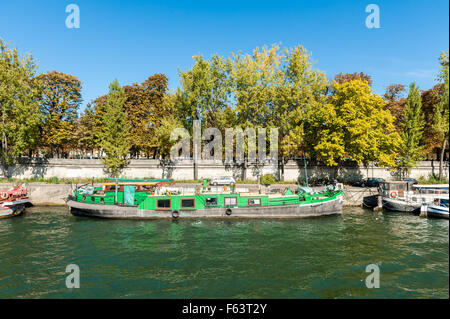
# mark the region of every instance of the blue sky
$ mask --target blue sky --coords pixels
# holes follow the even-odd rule
[[[40,72],[56,70],[78,76],[83,83],[83,93],[84,105],[91,100],[107,92],[109,82],[117,78],[122,85],[141,82],[154,73],[163,73],[168,76],[170,89],[174,90],[179,84],[178,69],[185,70],[192,66],[192,56],[200,54],[206,57],[216,53],[223,56],[229,56],[230,52],[250,52],[256,47],[279,43],[283,46],[303,45],[312,53],[317,69],[325,71],[329,80],[339,73],[365,72],[372,76],[374,91],[381,95],[390,83],[408,84],[414,80],[423,89],[431,88],[436,82],[439,54],[449,46],[449,4],[447,0],[418,1],[414,0],[383,1],[375,0],[331,1],[327,0],[267,1],[234,1],[138,1],[50,0],[46,1],[16,0],[12,1],[0,0],[0,37],[16,46],[20,52],[31,52],[40,63]],[[373,3],[380,7],[381,29],[369,29],[365,27],[366,6]],[[81,29],[67,29],[64,23],[68,14],[64,9],[72,2],[80,7]]]

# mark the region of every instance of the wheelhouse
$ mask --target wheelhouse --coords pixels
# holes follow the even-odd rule
[[[403,198],[410,194],[414,194],[413,182],[399,181],[394,181],[390,182],[380,182],[379,188],[380,190],[380,194],[384,197],[394,198],[394,199],[399,197]]]

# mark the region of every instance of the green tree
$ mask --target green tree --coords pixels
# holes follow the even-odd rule
[[[66,150],[75,143],[74,138],[75,123],[77,119],[78,110],[82,102],[81,91],[82,88],[81,83],[76,76],[55,71],[40,75],[37,77],[43,85],[42,95],[40,105],[42,115],[43,113],[41,136],[41,146],[48,148],[52,155],[60,156],[62,151]]]
[[[444,92],[440,97],[440,101],[436,105],[434,115],[434,129],[440,138],[442,144],[440,152],[439,177],[440,181],[443,177],[443,163],[446,146],[449,138],[449,57],[448,51],[442,53],[440,57],[440,62],[441,68],[439,78],[444,84]]]
[[[335,179],[338,175],[339,168],[344,160],[351,160],[361,164],[365,162],[374,162],[381,166],[394,166],[398,146],[400,142],[400,137],[393,124],[394,119],[390,112],[385,109],[386,102],[379,96],[373,93],[367,81],[358,79],[341,82],[333,81],[333,87],[334,95],[330,97],[329,101],[314,111],[309,121],[308,128],[305,132],[310,152],[318,158],[323,160],[327,165],[335,167]]]
[[[40,96],[41,88],[40,82],[35,77],[37,67],[31,55],[20,56],[16,48],[12,49],[0,39],[0,110],[1,114],[0,131],[1,140],[0,159],[4,176],[8,177],[8,168],[12,165],[16,163],[18,157],[28,153],[36,147],[38,141],[40,117],[38,101]]]
[[[281,157],[285,156],[289,157],[294,156],[305,155],[308,142],[305,138],[305,128],[308,129],[309,118],[315,109],[320,107],[325,101],[328,84],[325,73],[313,68],[313,63],[311,60],[311,55],[303,46],[298,46],[291,49],[285,49],[282,58],[281,74],[279,72],[279,84],[276,91],[275,112],[275,117],[274,121],[279,129],[281,144]]]
[[[100,145],[106,154],[106,156],[103,160],[106,172],[113,177],[118,177],[122,169],[126,167],[128,163],[127,156],[132,145],[131,141],[130,126],[127,120],[127,115],[124,109],[126,98],[123,88],[119,84],[117,80],[114,80],[109,86],[109,93],[107,97],[107,101],[105,106],[105,110],[102,116],[102,128],[100,134]]]
[[[201,120],[202,128],[209,127],[216,127],[220,129],[223,124],[223,118],[226,114],[229,103],[230,84],[227,72],[227,65],[225,59],[214,54],[209,61],[200,56],[194,56],[194,65],[192,69],[184,72],[180,70],[181,87],[177,92],[176,106],[179,111],[186,129],[192,130],[193,120]]]
[[[412,82],[409,92],[405,108],[405,111],[402,126],[402,134],[401,132],[402,142],[397,165],[402,174],[405,173],[409,173],[412,167],[416,166],[417,162],[422,159],[422,154],[423,146],[421,145],[421,141],[423,133],[424,124],[424,115],[422,111],[422,104],[420,91],[416,84]]]
[[[156,74],[151,76],[141,84],[135,84],[124,87],[126,98],[125,107],[131,127],[131,133],[133,137],[131,152],[133,156],[137,157],[142,152],[149,156],[150,152],[157,147],[156,133],[160,125],[161,119],[167,116],[173,116],[166,107],[165,98],[167,90],[168,80],[164,74]]]
[[[84,154],[89,151],[93,155],[94,150],[98,147],[97,146],[95,132],[95,115],[91,105],[89,104],[81,115],[76,124],[75,139],[77,142],[77,148]]]
[[[178,141],[171,140],[171,135],[174,130],[178,128],[183,128],[182,122],[175,117],[162,117],[158,130],[156,132],[156,137],[159,148],[160,156],[160,164],[162,168],[163,172],[163,177],[170,177],[170,170],[174,163],[170,157],[170,153],[172,146]],[[180,138],[185,138],[189,136],[183,136]]]

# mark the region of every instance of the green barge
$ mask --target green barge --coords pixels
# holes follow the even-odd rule
[[[109,180],[101,187],[85,187],[77,188],[67,202],[72,214],[79,216],[84,216],[106,218],[133,219],[182,218],[261,218],[312,217],[341,214],[343,198],[341,190],[331,190],[318,193],[293,192],[288,189],[282,193],[270,194],[262,194],[258,192],[238,191],[234,188],[224,187],[206,187],[206,185],[190,188],[175,187],[172,180],[123,180]]]

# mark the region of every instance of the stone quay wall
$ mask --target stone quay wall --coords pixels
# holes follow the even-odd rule
[[[19,164],[9,167],[8,172],[10,177],[19,179],[32,178],[47,178],[56,177],[60,179],[79,178],[102,178],[107,177],[100,159],[34,159],[33,160],[23,161]],[[251,165],[245,168],[241,165],[226,165],[220,161],[202,161],[197,164],[198,179],[222,176],[233,176],[237,179],[246,180],[257,180],[257,172],[263,175],[269,173],[284,181],[305,180],[304,160],[289,160],[284,165],[272,164],[257,168]],[[159,160],[144,159],[130,160],[128,166],[122,171],[122,177],[133,178],[161,178],[163,173],[166,178],[172,178],[176,180],[194,180],[194,163],[190,160],[181,161],[173,165],[162,165]],[[343,165],[338,174],[339,179],[344,182],[351,182],[367,177],[380,177],[386,180],[394,180],[398,178],[394,171],[385,168],[373,166],[365,167],[349,163]],[[318,179],[333,178],[335,169],[321,163],[308,161],[307,172],[309,180]],[[426,177],[432,174],[437,174],[439,170],[439,161],[422,161],[410,172],[410,177],[418,178],[422,176]],[[444,161],[444,176],[448,178],[449,174],[449,161]]]

